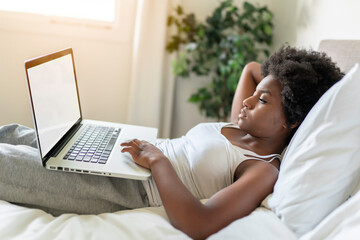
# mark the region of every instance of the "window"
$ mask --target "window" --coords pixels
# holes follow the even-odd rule
[[[44,34],[96,39],[103,40],[121,42],[127,42],[131,40],[136,11],[136,0],[0,0],[0,30],[6,30]]]
[[[115,22],[115,0],[0,0],[0,10],[14,12],[18,12],[38,14],[51,16],[66,17],[80,19],[84,19],[108,22]]]

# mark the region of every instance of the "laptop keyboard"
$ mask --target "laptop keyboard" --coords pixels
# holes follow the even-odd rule
[[[89,162],[94,163],[105,164],[107,161],[113,148],[117,138],[119,135],[120,129],[115,128],[111,127],[91,125],[88,125],[81,134],[70,149],[66,154],[63,159],[67,160]]]

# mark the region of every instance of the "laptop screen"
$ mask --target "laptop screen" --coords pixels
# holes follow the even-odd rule
[[[46,57],[40,58],[33,60],[34,64],[30,64],[26,67],[30,93],[33,108],[34,120],[37,131],[41,156],[43,159],[55,145],[70,129],[81,118],[81,114],[75,77],[75,70],[73,64],[72,51],[68,51],[68,53],[62,56]]]

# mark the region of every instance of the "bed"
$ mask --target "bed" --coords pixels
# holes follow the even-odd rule
[[[225,228],[209,237],[209,239],[298,239],[302,240],[319,239],[357,239],[360,235],[360,183],[360,106],[360,97],[358,93],[360,86],[360,68],[356,63],[360,61],[360,40],[323,40],[318,50],[327,52],[343,71],[347,72],[346,76],[323,96],[311,111],[295,135],[285,152],[278,181],[275,186],[273,194],[269,195],[255,211],[248,216],[233,222]],[[55,217],[41,210],[23,207],[0,200],[0,239],[190,239],[187,235],[176,229],[170,224],[163,207],[151,207],[93,215],[64,214]]]

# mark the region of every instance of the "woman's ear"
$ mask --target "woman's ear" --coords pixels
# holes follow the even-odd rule
[[[293,124],[289,127],[292,129],[293,129],[299,126],[300,124],[297,122]]]
[[[291,125],[290,124],[290,128],[287,123],[284,123],[283,126],[285,128],[291,130],[299,126],[300,124],[297,122],[295,123]]]

